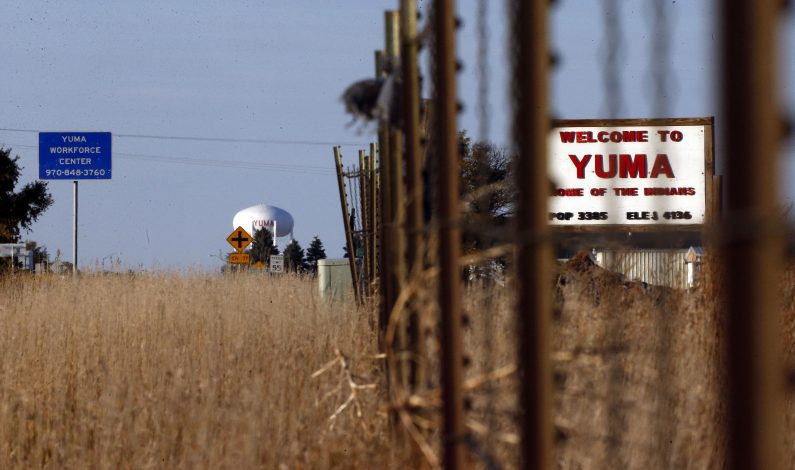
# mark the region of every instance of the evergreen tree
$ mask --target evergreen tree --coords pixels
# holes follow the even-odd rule
[[[303,272],[305,269],[305,259],[304,250],[296,240],[292,240],[287,246],[284,251],[285,265],[285,269],[289,272]]]
[[[19,156],[11,158],[11,149],[0,148],[0,243],[18,242],[20,229],[28,230],[32,224],[53,202],[51,195],[47,192],[47,183],[43,181],[37,181],[29,183],[21,188],[19,192],[14,192],[20,176],[20,168],[18,164]]]
[[[315,236],[306,251],[305,260],[306,266],[307,264],[307,269],[314,273],[317,272],[317,261],[321,259],[326,259],[326,254],[322,242],[317,235]]]
[[[266,228],[262,228],[262,229],[255,231],[250,250],[251,260],[252,264],[260,261],[266,264],[269,264],[269,255],[279,255],[279,250],[277,246],[274,246],[272,233]]]

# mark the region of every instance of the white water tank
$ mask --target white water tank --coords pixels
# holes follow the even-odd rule
[[[275,232],[275,237],[283,237],[288,235],[292,235],[294,222],[291,214],[283,209],[275,206],[264,204],[259,204],[244,209],[238,212],[233,219],[233,228],[242,227],[252,235],[259,229],[266,228],[273,233]]]

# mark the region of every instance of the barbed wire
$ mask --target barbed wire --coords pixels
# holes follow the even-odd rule
[[[489,52],[488,15],[487,0],[478,0],[476,17],[477,37],[477,71],[478,91],[477,98],[478,120],[479,129],[478,131],[479,139],[484,142],[488,142],[490,135],[490,119],[489,96],[490,82],[488,62]]]
[[[605,39],[603,53],[605,57],[602,68],[606,113],[609,118],[618,118],[622,110],[622,93],[620,69],[621,65],[620,61],[623,45],[620,4],[619,0],[603,0],[603,24]]]
[[[651,1],[650,14],[650,22],[652,26],[652,42],[649,56],[649,68],[652,80],[651,107],[653,116],[660,118],[669,117],[674,99],[673,92],[675,88],[675,83],[670,65],[671,54],[670,45],[670,34],[671,24],[669,16],[671,9],[666,2],[658,1]]]

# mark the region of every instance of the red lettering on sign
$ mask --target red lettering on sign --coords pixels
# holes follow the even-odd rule
[[[649,174],[648,169],[648,158],[646,154],[637,154],[633,156],[629,154],[609,154],[606,159],[604,154],[585,154],[581,159],[576,155],[570,154],[569,156],[576,169],[577,179],[584,179],[587,166],[593,155],[595,162],[594,172],[597,177],[605,179],[613,178],[617,176],[621,178],[656,178],[663,176],[670,178],[675,178],[667,154],[657,154]]]
[[[621,178],[647,178],[647,156],[644,154],[636,154],[634,161],[631,155],[627,154],[621,154],[619,164]]]
[[[613,188],[614,192],[616,196],[637,196],[638,194],[638,188]]]
[[[583,188],[557,188],[553,193],[553,195],[558,196],[583,196]]]
[[[569,156],[571,160],[575,166],[577,171],[577,179],[585,179],[585,168],[587,164],[591,159],[591,155],[589,154],[583,156],[582,160],[579,160],[577,156],[570,154]]]
[[[669,178],[674,178],[674,174],[667,156],[666,154],[658,154],[655,159],[655,161],[651,169],[650,178],[657,178],[661,174],[663,174]]]
[[[696,194],[695,188],[691,187],[652,187],[648,188],[644,188],[644,195],[649,196],[692,196]]]
[[[605,172],[604,165],[604,157],[600,154],[596,154],[595,157],[596,164],[595,170],[596,176],[602,178],[611,178],[616,176],[617,167],[616,162],[617,154],[611,154],[608,156],[609,162],[608,170]]]
[[[580,131],[576,133],[577,135],[577,143],[593,143],[597,142],[593,137],[593,133],[590,131]]]
[[[598,131],[594,137],[594,131],[559,131],[560,137],[562,143],[607,143],[611,142],[615,143],[628,142],[648,142],[648,131],[644,130],[617,130],[613,131]]]

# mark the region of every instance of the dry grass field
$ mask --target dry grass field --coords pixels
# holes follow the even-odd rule
[[[555,277],[552,349],[556,461],[560,469],[723,469],[725,410],[721,388],[726,366],[722,348],[725,324],[713,274],[700,289],[685,291],[625,281],[620,275],[601,269],[581,254],[560,267]],[[473,361],[469,376],[476,376],[515,360],[511,289],[470,289],[466,310],[474,319],[467,333],[466,347]],[[518,464],[516,446],[509,443],[514,434],[516,376],[479,387],[469,395],[474,404],[469,416],[478,424],[494,432],[477,436],[480,463],[485,464],[492,458],[510,468]],[[795,268],[791,266],[782,278],[779,292],[781,345],[790,365],[795,357]],[[782,447],[787,468],[795,463],[795,398],[787,392],[783,410]]]
[[[286,277],[142,274],[133,276],[29,277],[0,280],[0,468],[405,468],[410,462],[389,432],[385,390],[375,336],[366,309],[358,310],[345,303],[321,303],[310,280]],[[553,352],[556,456],[561,469],[634,468],[722,469],[724,403],[720,397],[722,320],[712,290],[686,292],[628,282],[579,258],[560,268],[556,277]],[[493,380],[471,380],[515,363],[515,330],[511,312],[511,282],[505,287],[468,287],[464,306],[470,319],[464,340],[468,355],[470,446],[479,468],[516,467],[516,375],[500,374]],[[782,335],[788,355],[795,349],[795,288],[787,281],[781,289]],[[357,399],[333,420],[329,419],[351,394],[347,378],[338,362],[317,377],[312,375],[335,358],[337,349],[345,355],[353,381],[376,386],[358,391]],[[795,417],[792,398],[787,401],[785,446],[795,460]],[[431,443],[437,441],[438,408],[425,409]],[[437,383],[438,372],[431,360],[430,384]],[[432,353],[438,350],[432,338],[427,345]]]
[[[376,381],[378,361],[363,357],[376,353],[375,338],[364,315],[343,304],[330,306],[319,302],[309,281],[248,276],[163,275],[57,277],[53,276],[0,281],[0,468],[257,468],[378,467],[388,456],[385,414],[380,410],[379,390],[363,390],[359,395],[364,419],[355,420],[351,411],[342,413],[330,429],[329,418],[350,393],[347,386],[321,400],[343,382],[337,367],[314,379],[310,375],[335,357],[335,347],[355,359],[351,366],[361,382]]]

